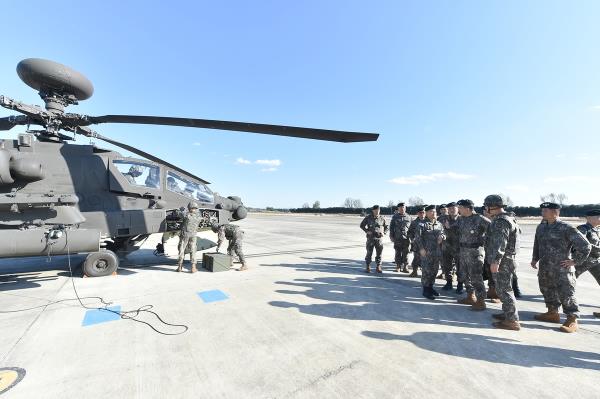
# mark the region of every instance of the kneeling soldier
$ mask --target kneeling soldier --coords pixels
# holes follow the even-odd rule
[[[237,255],[242,266],[237,270],[240,271],[248,270],[242,248],[244,232],[239,226],[232,224],[226,224],[222,225],[214,224],[211,227],[212,231],[218,234],[217,251],[218,253],[221,246],[226,238],[229,242],[227,249],[227,254],[230,256]]]

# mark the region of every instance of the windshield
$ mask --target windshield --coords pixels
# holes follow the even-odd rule
[[[134,162],[122,160],[114,160],[113,163],[117,169],[126,179],[131,185],[152,188],[160,188],[160,170],[158,166],[139,162]]]
[[[167,189],[170,191],[204,203],[210,203],[214,202],[214,196],[210,189],[205,184],[194,182],[169,171],[167,174]]]

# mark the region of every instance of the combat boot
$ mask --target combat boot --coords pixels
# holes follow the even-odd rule
[[[458,300],[457,302],[460,304],[470,305],[474,305],[477,301],[477,300],[474,293],[470,293],[464,298]]]
[[[177,272],[182,272],[183,268],[183,261],[179,261],[178,264]]]
[[[521,298],[522,296],[518,283],[518,279],[515,277],[513,277],[512,280],[512,286],[514,294],[516,298]]]
[[[593,312],[594,317],[599,318],[600,318],[600,312]]]
[[[377,264],[376,267],[376,272],[379,273],[383,273],[382,269],[380,264]]]
[[[427,287],[423,287],[423,296],[428,299],[431,300],[435,300],[435,296],[432,291],[431,288],[432,287],[425,286]]]
[[[502,321],[502,320],[506,320],[506,316],[504,312],[500,313],[492,314],[492,318]]]
[[[243,271],[248,270],[248,268],[246,264],[247,263],[242,263],[241,267],[238,269],[236,270],[239,271]]]
[[[498,296],[494,286],[490,286],[487,292],[487,298],[493,303],[500,303],[501,301]]]
[[[403,264],[402,270],[400,270],[404,273],[409,273],[407,266],[407,264]]]
[[[573,333],[577,331],[578,330],[578,326],[577,317],[573,315],[569,315],[566,320],[564,324],[560,327],[560,331],[567,333]]]
[[[196,263],[193,263],[191,269],[191,273],[193,273],[197,272]]]
[[[548,308],[548,311],[544,313],[536,314],[534,317],[535,320],[553,323],[560,323],[560,316],[558,312],[558,309],[552,308]]]
[[[400,272],[401,268],[400,264],[396,264],[396,267],[395,272],[398,273]]]
[[[442,291],[443,290],[447,291],[452,290],[453,286],[453,284],[452,279],[448,279],[446,284],[442,287]]]
[[[495,327],[501,329],[519,331],[520,329],[520,325],[518,321],[502,320],[503,321],[494,322],[491,324]]]
[[[418,274],[417,268],[415,266],[412,270],[411,274],[407,277],[419,277]]]
[[[366,273],[370,273],[371,272],[370,263],[366,263],[365,273],[366,271]]]
[[[433,295],[437,297],[440,296],[439,292],[433,288],[433,284],[431,287],[430,285],[430,289]]]
[[[457,285],[456,292],[455,290],[456,294],[461,295],[463,292],[463,284],[462,282],[458,282]]]
[[[471,310],[476,311],[482,311],[486,309],[486,306],[484,298],[477,298],[476,302],[472,305]]]

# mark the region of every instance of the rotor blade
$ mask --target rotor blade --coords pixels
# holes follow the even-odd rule
[[[157,157],[143,151],[137,148],[131,146],[111,139],[94,132],[93,135],[84,134],[89,137],[94,137],[109,143],[152,161],[165,165],[169,168],[191,177],[198,180],[203,183],[210,184],[210,183],[203,179],[194,175],[189,172],[174,165]]]
[[[350,142],[376,141],[379,135],[374,133],[351,132],[286,126],[225,121],[200,119],[169,117],[122,115],[106,115],[104,116],[90,116],[86,118],[88,122],[92,124],[107,123],[123,123],[142,124],[165,125],[212,129],[246,132],[282,136],[349,143]]]
[[[22,115],[18,115],[16,116],[10,116],[2,118],[0,118],[0,131],[7,131],[13,128],[14,126],[19,125],[25,125],[29,122],[27,116]]]

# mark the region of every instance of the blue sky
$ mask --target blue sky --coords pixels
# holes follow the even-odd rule
[[[433,204],[468,197],[480,204],[487,193],[504,192],[520,205],[538,205],[541,193],[564,192],[572,203],[599,203],[598,146],[600,142],[600,1],[525,1],[251,1],[205,2],[113,1],[92,2],[27,0],[2,4],[4,41],[0,66],[0,94],[39,105],[39,96],[19,80],[14,69],[20,59],[35,57],[52,59],[81,71],[95,84],[94,96],[69,111],[97,115],[118,113],[194,117],[381,133],[379,142],[344,144],[208,130],[128,125],[99,125],[98,132],[144,149],[211,181],[211,188],[223,195],[240,195],[249,206],[299,207],[319,199],[322,206],[340,206],[346,197],[360,198],[365,205],[418,196]],[[1,117],[12,113],[0,110]]]

